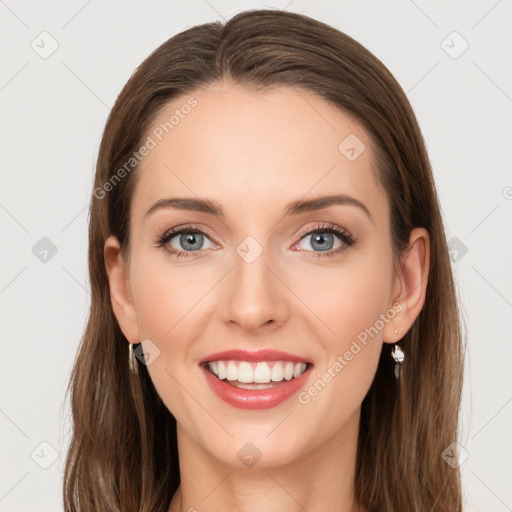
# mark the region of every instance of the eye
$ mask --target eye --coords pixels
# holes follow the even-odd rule
[[[305,250],[309,252],[316,252],[315,257],[332,256],[341,252],[355,245],[356,239],[346,230],[335,225],[329,224],[323,224],[315,227],[300,234],[301,242],[308,239]],[[299,247],[300,242],[296,244],[291,248]],[[336,238],[338,239],[338,244],[335,248]]]
[[[210,245],[207,249],[213,247],[213,244],[205,231],[198,227],[190,226],[186,226],[180,229],[175,228],[165,234],[157,240],[156,245],[163,248],[169,255],[177,255],[177,257],[187,257],[191,253],[198,252],[202,249],[204,249],[205,241],[209,241]]]
[[[298,247],[301,251],[317,253],[313,257],[333,256],[355,245],[357,241],[348,231],[338,226],[331,224],[321,224],[304,231],[300,235],[300,241],[291,248],[294,249]],[[174,255],[179,258],[180,257],[197,256],[193,253],[200,253],[202,249],[214,248],[214,245],[206,231],[197,226],[187,226],[174,228],[167,232],[156,241],[155,245],[162,248],[169,255]],[[311,238],[305,248],[298,245],[304,240],[308,240],[310,236]],[[338,244],[334,248],[335,243],[338,238]]]

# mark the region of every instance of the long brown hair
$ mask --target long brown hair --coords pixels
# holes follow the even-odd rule
[[[257,90],[280,85],[311,91],[360,121],[369,133],[377,150],[376,170],[389,199],[393,249],[398,256],[407,247],[410,231],[415,227],[426,227],[431,237],[430,271],[424,308],[401,342],[407,357],[397,386],[388,345],[384,346],[374,381],[362,404],[355,483],[357,500],[368,512],[405,510],[419,512],[457,512],[462,510],[460,471],[443,460],[443,451],[457,440],[464,355],[456,293],[448,249],[430,164],[420,129],[406,95],[386,67],[358,42],[330,26],[300,14],[270,10],[252,10],[239,13],[225,23],[215,22],[192,27],[167,40],[141,64],[121,91],[108,118],[100,146],[90,206],[89,241],[90,313],[68,385],[74,429],[66,460],[63,489],[65,511],[165,512],[180,482],[175,419],[161,401],[143,364],[139,362],[139,376],[130,373],[127,358],[128,344],[113,313],[103,251],[106,237],[116,235],[126,258],[129,254],[130,202],[135,184],[137,165],[118,181],[118,172],[140,146],[152,120],[165,103],[223,78]]]

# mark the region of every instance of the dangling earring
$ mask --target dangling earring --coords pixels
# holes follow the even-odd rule
[[[394,370],[395,377],[398,381],[400,374],[400,367],[405,359],[405,355],[397,343],[396,342],[391,352],[391,355],[395,362],[395,372]],[[394,333],[397,334],[399,330],[395,329]]]
[[[129,367],[130,371],[134,374],[138,374],[138,366],[137,362],[136,357],[134,354],[133,348],[133,344],[129,342]]]

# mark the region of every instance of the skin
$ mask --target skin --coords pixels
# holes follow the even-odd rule
[[[170,512],[234,510],[249,512],[268,510],[297,511],[353,511],[354,478],[360,406],[373,380],[383,343],[400,341],[423,307],[429,267],[429,235],[422,227],[411,232],[409,249],[394,262],[389,229],[389,205],[386,193],[375,177],[371,139],[356,121],[314,94],[285,87],[258,93],[224,81],[192,94],[199,104],[142,160],[132,202],[130,261],[123,261],[115,236],[105,242],[105,258],[114,312],[129,343],[149,339],[161,352],[147,368],[157,390],[177,422],[181,484],[170,505]],[[253,411],[237,409],[221,401],[208,386],[197,363],[210,353],[233,348],[259,349],[271,348],[300,355],[314,362],[313,373],[303,389],[307,391],[350,346],[360,333],[376,323],[380,316],[391,309],[398,303],[400,311],[305,405],[294,396],[272,409]],[[209,233],[186,258],[169,255],[154,242],[171,228],[192,222]],[[357,244],[327,258],[310,235],[300,240],[302,229],[314,230],[319,222],[340,226],[357,238]],[[291,201],[333,194],[348,194],[365,204],[372,217],[354,205],[336,205],[314,212],[283,216],[283,207]],[[144,217],[152,205],[163,197],[201,197],[219,201],[226,215],[222,219],[206,213],[164,208]],[[337,148],[349,134],[355,134],[367,147],[355,161],[349,161]],[[235,250],[248,235],[254,238],[264,251],[249,265]],[[257,447],[262,457],[248,469],[236,454],[248,441]],[[164,106],[148,133],[190,97],[185,94]],[[336,235],[326,235],[331,253],[345,244]],[[167,244],[185,252],[179,235]]]

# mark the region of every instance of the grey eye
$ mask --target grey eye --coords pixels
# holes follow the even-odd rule
[[[306,247],[305,250],[312,250],[317,252],[328,251],[334,248],[335,249],[341,246],[341,241],[337,247],[334,247],[335,238],[339,238],[335,234],[325,231],[327,232],[316,232],[308,234],[301,240],[301,243],[306,240],[311,239],[309,243],[310,248]]]
[[[193,252],[205,248],[204,245],[205,241],[210,239],[201,233],[195,231],[191,232],[178,234],[173,237],[169,240],[169,244],[175,249],[181,251],[188,251]],[[177,247],[172,243],[174,239],[179,239],[179,245],[182,247]]]

